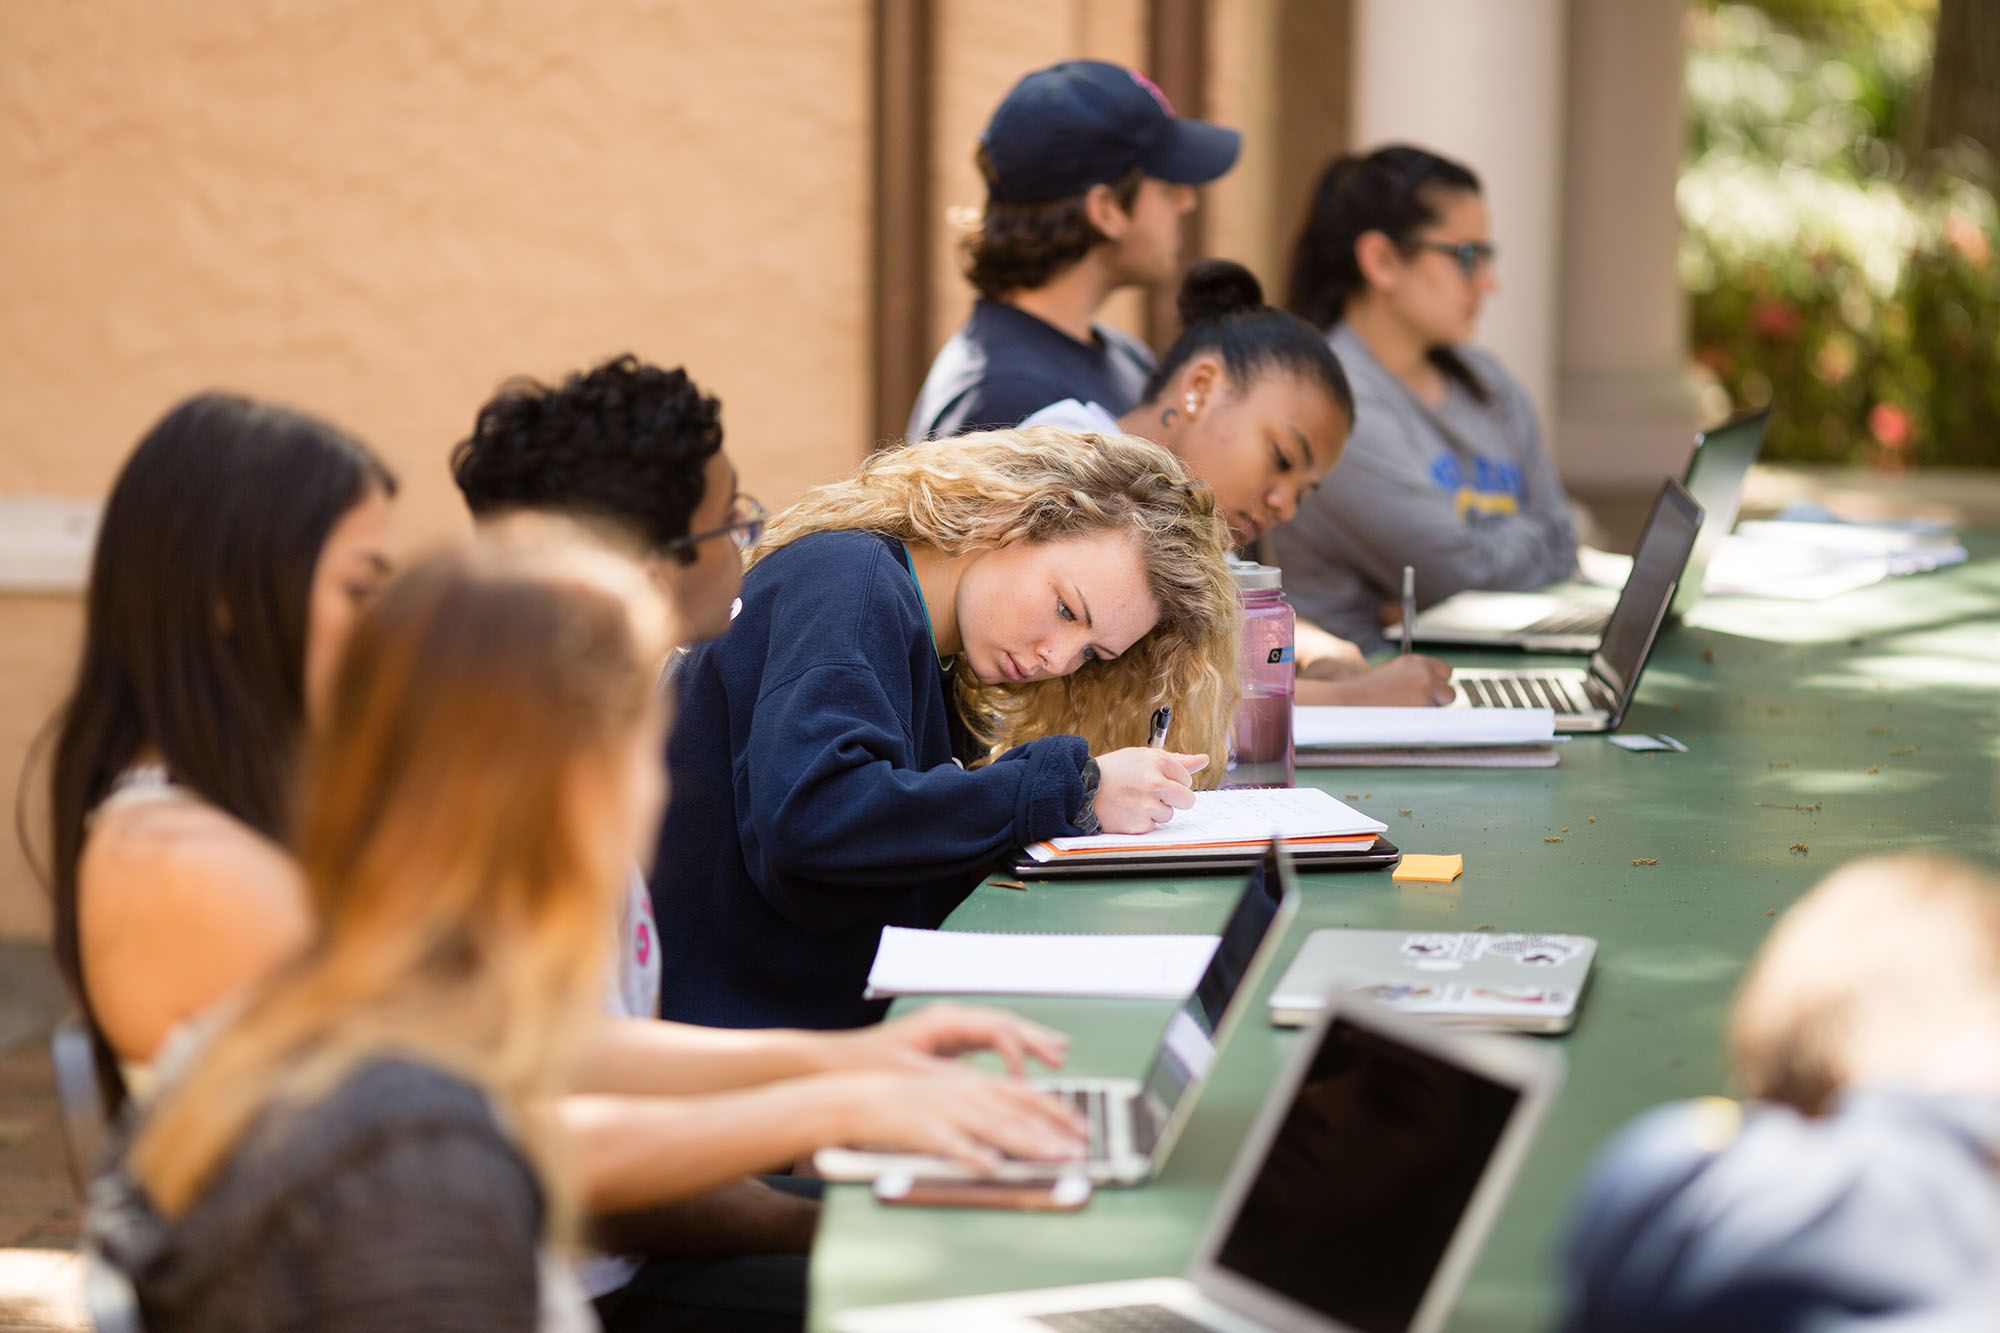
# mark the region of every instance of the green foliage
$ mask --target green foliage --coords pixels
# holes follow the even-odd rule
[[[1677,192],[1683,223],[1681,274],[1691,295],[1694,356],[1713,371],[1736,405],[1778,402],[1766,455],[1795,460],[2000,466],[2000,225],[1991,162],[1924,163],[1921,185],[1900,148],[1927,69],[1933,4],[1910,0],[1767,0],[1763,6],[1703,2],[1691,12],[1687,89],[1693,119],[1691,153]],[[1805,35],[1778,22],[1770,13],[1802,10],[1813,17]]]

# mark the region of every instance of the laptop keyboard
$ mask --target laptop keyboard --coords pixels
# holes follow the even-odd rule
[[[1086,1159],[1096,1161],[1108,1160],[1111,1154],[1109,1124],[1110,1102],[1105,1089],[1098,1087],[1068,1087],[1058,1086],[1050,1090],[1057,1099],[1066,1103],[1082,1117],[1087,1127]]]
[[[1602,609],[1586,607],[1571,607],[1556,611],[1528,626],[1523,632],[1528,635],[1587,634],[1601,635],[1609,623],[1610,613]]]
[[[1457,682],[1473,707],[1504,708],[1548,707],[1560,714],[1579,714],[1594,711],[1587,700],[1580,699],[1567,680],[1559,676],[1523,672],[1503,676],[1460,678]]]
[[[1138,1305],[1037,1315],[1034,1321],[1062,1333],[1212,1333],[1212,1326],[1194,1321],[1165,1307],[1154,1305]]]

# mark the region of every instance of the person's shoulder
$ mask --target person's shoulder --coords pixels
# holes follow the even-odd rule
[[[1022,427],[1052,427],[1071,431],[1107,434],[1122,433],[1118,420],[1100,404],[1067,398],[1043,407],[1022,421]]]
[[[1492,353],[1470,344],[1458,344],[1451,349],[1485,391],[1490,407],[1532,428],[1534,423],[1533,408],[1525,387]]]
[[[1099,322],[1094,325],[1096,331],[1107,346],[1150,370],[1155,366],[1156,360],[1149,346],[1138,337],[1114,325]]]
[[[792,540],[763,558],[751,573],[765,572],[765,578],[778,577],[847,584],[881,581],[885,564],[900,567],[895,542],[881,533],[859,529],[843,529],[817,532]]]
[[[895,539],[867,530],[838,530],[811,534],[786,544],[759,562],[745,583],[745,614],[752,624],[762,624],[766,660],[760,671],[768,681],[819,661],[872,656],[875,641],[901,642],[923,624],[923,609]],[[727,645],[735,636],[734,628],[719,641]]]
[[[234,1175],[265,1181],[275,1190],[311,1190],[324,1181],[352,1175],[390,1154],[398,1159],[395,1169],[379,1172],[382,1187],[403,1189],[413,1176],[486,1181],[493,1192],[511,1193],[534,1183],[532,1167],[499,1120],[487,1091],[459,1075],[418,1059],[384,1056],[363,1061],[348,1071],[325,1096],[304,1104],[273,1107],[257,1121],[232,1162]],[[455,1158],[438,1150],[447,1143],[459,1147]],[[429,1146],[427,1151],[404,1152],[410,1146]]]
[[[226,812],[202,800],[176,799],[108,806],[96,818],[85,841],[78,871],[86,912],[92,916],[127,920],[135,913],[151,918],[183,920],[183,914],[203,903],[219,903],[225,911],[253,910],[261,903],[291,908],[305,901],[304,883],[296,863],[279,845]]]

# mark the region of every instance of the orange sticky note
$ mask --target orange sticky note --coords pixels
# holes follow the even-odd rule
[[[1436,883],[1451,883],[1463,872],[1464,857],[1459,854],[1446,855],[1404,854],[1392,874],[1392,879],[1401,882]]]

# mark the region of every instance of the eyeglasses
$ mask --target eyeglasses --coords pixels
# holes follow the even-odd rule
[[[1422,240],[1406,241],[1408,248],[1439,253],[1452,258],[1463,276],[1468,280],[1476,278],[1483,269],[1492,265],[1497,255],[1496,247],[1491,242],[1468,242],[1456,244]]]
[[[730,537],[739,549],[749,549],[761,535],[768,516],[764,506],[751,496],[739,492],[733,497],[728,522],[710,530],[684,536],[666,544],[664,550],[670,554],[688,554],[701,542],[724,536]]]

